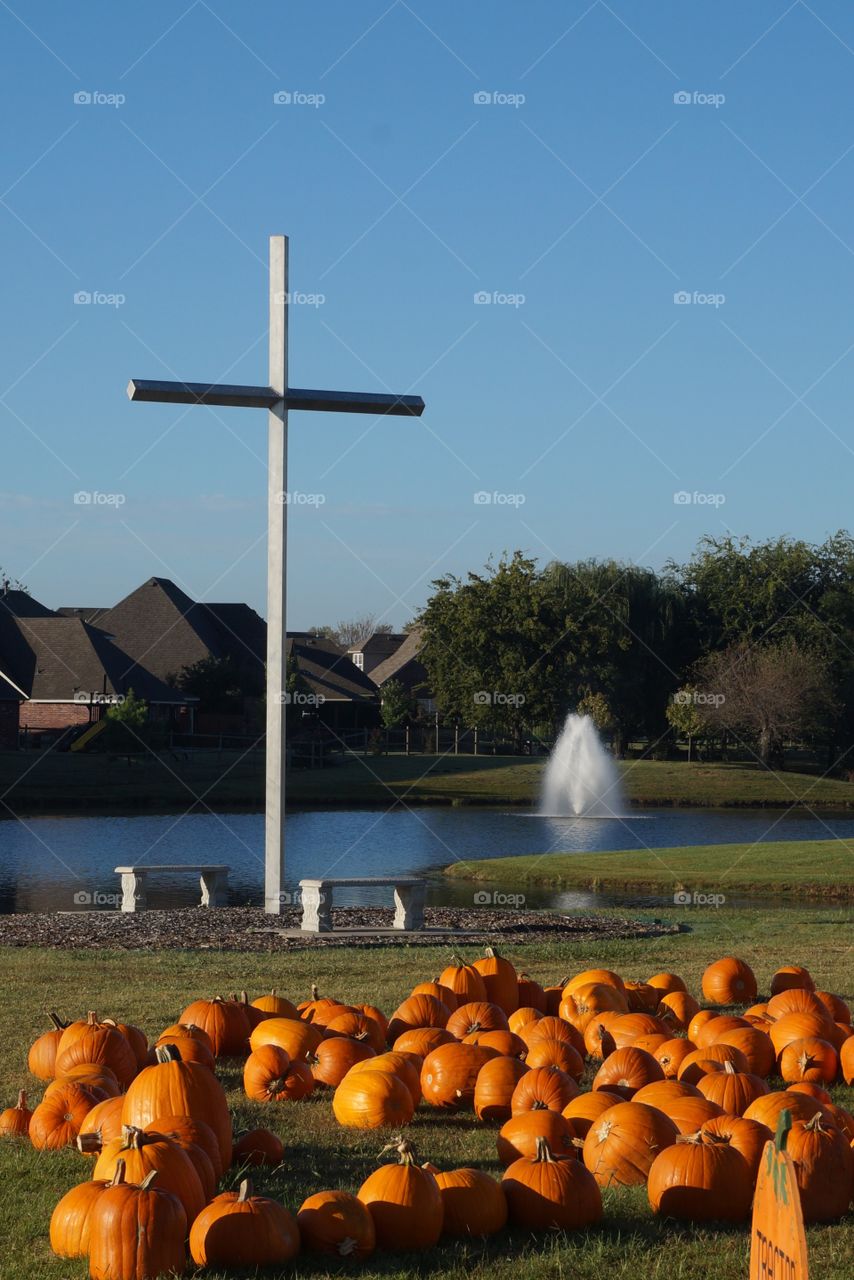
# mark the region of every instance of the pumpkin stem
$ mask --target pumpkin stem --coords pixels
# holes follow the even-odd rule
[[[416,1150],[412,1143],[407,1139],[400,1137],[395,1137],[383,1148],[380,1153],[380,1157],[390,1151],[396,1151],[399,1156],[399,1163],[402,1165],[412,1166],[418,1163]]]
[[[736,1074],[735,1067],[731,1061],[726,1061],[724,1065],[724,1069],[725,1073],[732,1074]]]
[[[253,1194],[253,1186],[251,1180],[247,1178],[241,1181],[239,1188],[238,1198],[238,1202],[243,1203],[247,1201]]]
[[[89,1026],[93,1026],[97,1025],[97,1017],[96,1012],[90,1010],[87,1014],[87,1018],[86,1020]]]
[[[112,1186],[123,1184],[125,1179],[126,1164],[124,1160],[120,1158],[117,1161],[113,1177],[109,1185]]]
[[[804,1123],[804,1129],[811,1132],[820,1133],[824,1131],[822,1116],[820,1112],[817,1112],[816,1114]]]
[[[83,1154],[98,1154],[102,1151],[103,1145],[101,1130],[79,1134],[76,1140],[76,1144],[79,1151]]]
[[[16,1110],[27,1110],[27,1095],[25,1090],[21,1089],[19,1091]]]
[[[60,1017],[55,1011],[50,1011],[48,1015],[56,1030],[65,1030],[70,1024],[62,1019]]]
[[[536,1153],[534,1159],[536,1163],[555,1163],[554,1158],[550,1147],[545,1137],[538,1137],[536,1140]]]
[[[484,950],[484,957],[490,959],[495,959],[499,958],[496,950],[491,946],[487,946]]]
[[[139,1185],[139,1190],[148,1190],[152,1185],[158,1176],[158,1169],[152,1169]]]
[[[316,982],[312,982],[310,987],[311,997],[312,1001],[317,1001],[319,998],[319,990],[318,986]]]
[[[143,1130],[135,1126],[126,1124],[122,1126],[122,1139],[123,1147],[138,1150],[150,1139]]]
[[[155,1055],[158,1064],[162,1065],[171,1062],[178,1061],[182,1061],[180,1050],[177,1045],[168,1042],[167,1044],[159,1045],[155,1048]]]

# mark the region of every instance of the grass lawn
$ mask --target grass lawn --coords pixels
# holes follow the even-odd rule
[[[151,1033],[170,1022],[193,997],[246,987],[254,994],[275,986],[294,999],[305,997],[312,980],[339,999],[370,1000],[390,1011],[418,979],[432,977],[449,959],[448,949],[412,949],[401,945],[370,950],[323,950],[276,957],[176,950],[138,954],[6,949],[1,958],[4,998],[0,1006],[0,1074],[3,1097],[11,1102],[18,1086],[30,1084],[37,1099],[42,1089],[28,1078],[24,1065],[28,1044],[45,1026],[45,1010],[56,1008],[68,1017],[91,1007],[136,1021]],[[359,1273],[364,1276],[445,1276],[525,1280],[568,1276],[574,1280],[703,1278],[707,1280],[743,1280],[747,1272],[746,1229],[685,1228],[651,1219],[644,1189],[606,1191],[603,1226],[589,1233],[534,1238],[514,1227],[487,1244],[449,1244],[415,1256],[377,1254]],[[520,946],[509,957],[534,977],[550,981],[593,964],[613,967],[628,977],[644,977],[662,969],[676,969],[697,992],[701,971],[712,958],[735,950],[753,965],[763,990],[777,965],[787,961],[808,964],[818,985],[854,997],[854,958],[850,943],[850,922],[837,907],[757,912],[698,912],[694,932],[647,940]],[[281,1169],[257,1172],[256,1185],[296,1210],[306,1195],[332,1185],[355,1190],[374,1167],[385,1135],[343,1130],[333,1121],[328,1095],[270,1109],[244,1100],[237,1067],[221,1071],[238,1127],[267,1124],[282,1136],[288,1153]],[[0,1274],[15,1280],[84,1280],[86,1266],[55,1259],[48,1249],[47,1227],[55,1201],[90,1168],[77,1153],[37,1153],[23,1143],[0,1143],[0,1234]],[[495,1130],[466,1115],[439,1114],[422,1107],[408,1132],[423,1158],[448,1168],[470,1163],[496,1174]],[[850,1280],[854,1243],[854,1214],[838,1225],[809,1229],[812,1271],[817,1280]],[[292,1269],[299,1276],[341,1275],[306,1253]],[[854,1090],[837,1086],[833,1095],[843,1106],[854,1107]]]
[[[116,809],[187,807],[196,797],[213,807],[263,807],[263,752],[209,751],[184,758],[180,753],[127,759],[97,755],[0,753],[0,791],[16,813],[93,811]],[[477,804],[533,807],[539,793],[545,761],[521,757],[394,755],[359,757],[327,770],[294,770],[289,779],[288,802],[293,805],[381,806],[400,800],[409,804]],[[774,773],[748,764],[689,764],[685,762],[627,761],[622,766],[627,796],[633,805],[650,807],[683,806],[854,807],[854,784],[797,772]]]
[[[606,890],[662,890],[679,889],[718,894],[757,893],[832,898],[850,900],[854,886],[854,843],[842,840],[817,840],[813,841],[712,845],[618,851],[589,854],[561,853],[459,862],[444,870],[449,878],[500,883],[505,886],[541,885],[545,887]]]

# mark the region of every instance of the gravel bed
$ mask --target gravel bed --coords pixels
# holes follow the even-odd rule
[[[679,925],[609,916],[564,915],[556,912],[518,912],[482,909],[426,908],[425,922],[430,934],[402,933],[398,936],[340,934],[284,936],[277,930],[299,928],[301,911],[294,907],[275,919],[256,907],[210,909],[150,910],[134,915],[108,911],[69,913],[25,913],[0,916],[0,945],[65,949],[159,950],[164,949],[275,952],[318,947],[368,948],[399,945],[428,946],[455,938],[456,931],[465,930],[465,942],[561,940],[565,941],[655,937],[679,932]],[[335,928],[375,930],[392,928],[392,909],[355,907],[332,910]]]

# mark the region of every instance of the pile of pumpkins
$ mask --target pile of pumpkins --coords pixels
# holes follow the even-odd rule
[[[244,1268],[285,1263],[303,1249],[362,1260],[374,1250],[428,1249],[442,1237],[486,1237],[510,1223],[532,1230],[583,1229],[600,1221],[603,1188],[645,1184],[652,1212],[694,1222],[747,1220],[762,1151],[785,1111],[791,1120],[787,1147],[795,1163],[805,1221],[833,1221],[847,1212],[854,1196],[854,1117],[833,1101],[826,1087],[839,1080],[854,1084],[854,1033],[847,1004],[833,992],[817,991],[807,970],[790,964],[773,974],[768,1000],[757,1004],[757,980],[745,961],[727,956],[708,966],[702,978],[703,1009],[674,972],[632,982],[607,969],[591,969],[547,988],[518,973],[507,959],[490,950],[473,964],[455,960],[433,981],[421,982],[388,1018],[374,1005],[348,1005],[316,993],[300,1006],[273,992],[250,1003],[247,996],[195,1001],[150,1045],[140,1028],[93,1014],[65,1026],[59,1019],[29,1049],[28,1069],[49,1085],[32,1113],[24,1095],[0,1116],[0,1135],[26,1137],[41,1151],[72,1145],[95,1160],[92,1178],[71,1189],[56,1206],[49,1229],[52,1247],[62,1258],[88,1257],[92,1280],[143,1280],[187,1268],[187,1253],[197,1265]],[[502,1180],[470,1167],[446,1171],[420,1163],[412,1143],[397,1135],[383,1150],[393,1158],[370,1174],[356,1195],[334,1188],[310,1196],[296,1214],[242,1181],[237,1191],[216,1192],[230,1165],[280,1164],[283,1143],[267,1128],[235,1136],[225,1094],[215,1071],[219,1059],[240,1059],[246,1096],[270,1111],[324,1089],[340,1126],[403,1132],[420,1106],[453,1113],[471,1109],[482,1123],[495,1125]]]

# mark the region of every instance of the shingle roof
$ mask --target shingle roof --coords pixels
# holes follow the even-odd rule
[[[393,654],[371,670],[370,677],[378,687],[392,679],[397,679],[410,688],[427,683],[427,672],[417,657],[423,645],[423,633],[419,627],[413,627]]]
[[[25,591],[14,589],[8,589],[4,592],[0,587],[0,610],[15,617],[40,617],[55,616],[54,612],[36,600]]]
[[[288,635],[287,644],[288,657],[295,653],[300,672],[315,695],[321,695],[328,701],[376,702],[377,692],[374,682],[356,666],[348,655],[342,654],[338,645],[324,638],[302,632]]]
[[[55,611],[59,616],[80,618],[82,620],[93,624],[97,624],[99,619],[108,611],[108,607],[92,607],[62,606]]]
[[[161,680],[180,673],[181,669],[210,656],[225,657],[227,652],[223,645],[222,628],[206,607],[193,601],[170,580],[156,577],[150,579],[98,618],[98,627],[112,637],[118,645]]]
[[[363,653],[363,670],[370,673],[381,663],[393,654],[406,638],[406,633],[375,632],[364,643],[351,645],[347,648],[350,654]]]
[[[9,667],[7,653],[0,652],[0,657],[7,674],[32,699],[43,701],[70,701],[78,691],[124,695],[132,688],[136,695],[150,702],[178,703],[185,701],[182,695],[139,666],[101,631],[78,618],[60,617],[19,618],[14,624],[19,634],[20,644],[13,656],[14,666]]]

